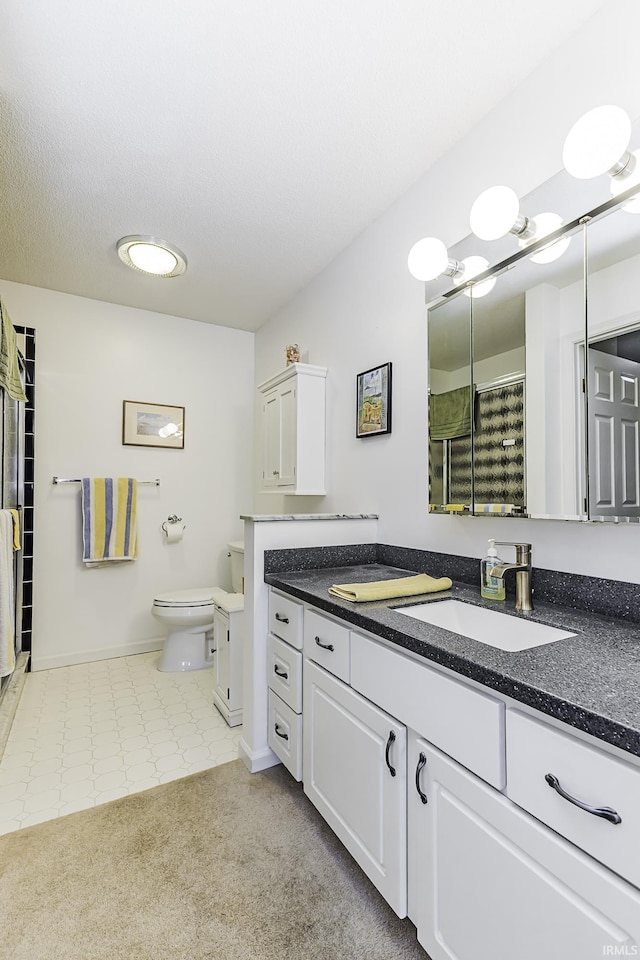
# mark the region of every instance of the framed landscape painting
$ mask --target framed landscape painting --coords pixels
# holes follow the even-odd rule
[[[391,433],[391,406],[392,364],[389,362],[366,371],[357,375],[357,413],[356,438],[362,438]]]

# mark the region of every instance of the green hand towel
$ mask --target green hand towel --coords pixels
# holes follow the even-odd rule
[[[333,595],[354,602],[364,602],[401,597],[405,597],[447,590],[452,586],[452,582],[447,576],[437,579],[424,574],[382,581],[359,583],[350,583],[330,586],[328,592]]]
[[[473,393],[467,385],[441,394],[431,394],[429,401],[429,432],[431,440],[445,440],[469,435],[471,431],[472,405],[471,400]]]
[[[16,334],[15,330],[4,305],[0,299],[0,387],[4,388],[10,397],[17,401],[26,402],[27,398],[20,378]]]

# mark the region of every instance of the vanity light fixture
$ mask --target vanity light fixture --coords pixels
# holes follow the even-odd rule
[[[496,240],[510,233],[521,239],[528,239],[533,237],[533,228],[529,219],[520,213],[520,205],[518,196],[510,187],[498,185],[489,188],[481,193],[475,201],[470,212],[470,226],[473,233],[480,239],[488,241]]]
[[[640,182],[640,151],[628,152],[632,127],[628,114],[620,107],[613,105],[604,105],[590,110],[576,121],[566,138],[563,151],[563,159],[565,170],[578,179],[588,179],[607,173],[611,179],[610,191],[614,198]],[[628,213],[640,213],[640,200],[637,196],[621,207]]]
[[[420,240],[411,248],[408,258],[409,271],[416,279],[426,282],[445,276],[451,277],[456,286],[462,285],[487,269],[490,263],[484,257],[474,256],[458,261],[450,258],[445,244],[436,237],[428,237]],[[495,278],[490,278],[480,283],[467,287],[463,292],[466,296],[475,298],[487,295],[496,283]]]
[[[177,276],[185,272],[187,265],[186,256],[175,246],[155,237],[140,235],[131,235],[122,238],[118,241],[116,247],[118,255],[122,262],[131,268],[146,275],[162,278],[168,278]]]

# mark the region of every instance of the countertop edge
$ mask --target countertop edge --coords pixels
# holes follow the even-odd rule
[[[526,682],[516,681],[493,669],[469,661],[463,657],[432,645],[426,640],[420,640],[420,650],[414,650],[415,640],[388,626],[381,624],[370,618],[355,605],[346,607],[328,597],[323,598],[283,581],[278,574],[266,574],[264,578],[266,583],[316,608],[345,621],[353,626],[389,642],[416,655],[510,698],[615,747],[628,755],[640,758],[640,732],[613,719],[564,699]]]

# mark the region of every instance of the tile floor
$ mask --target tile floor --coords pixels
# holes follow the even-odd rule
[[[160,653],[151,653],[28,674],[0,765],[0,835],[146,789],[236,759],[241,727],[229,728],[212,703],[212,669],[182,673],[162,673],[155,669]]]

